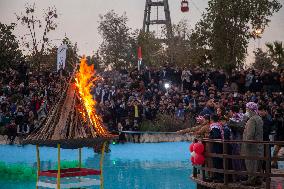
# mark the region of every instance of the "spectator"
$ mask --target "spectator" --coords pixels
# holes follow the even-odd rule
[[[221,91],[223,88],[226,80],[226,76],[223,70],[222,69],[219,73],[218,71],[216,77],[215,75],[216,79],[216,82],[218,91]]]
[[[10,142],[10,144],[13,144],[15,139],[17,135],[17,127],[15,123],[15,120],[11,120],[11,123],[6,126],[7,128],[6,127],[8,138],[8,139]]]
[[[278,109],[276,113],[275,114],[275,122],[276,132],[275,141],[284,141],[284,114],[283,110]],[[274,148],[273,157],[278,157],[278,154],[282,146],[276,145]],[[277,168],[278,168],[278,162],[274,160],[272,162],[272,167]]]
[[[185,111],[184,107],[182,103],[179,103],[178,107],[175,113],[177,119],[184,120],[185,118]]]
[[[246,104],[246,115],[248,118],[243,135],[243,140],[246,141],[263,141],[263,122],[260,116],[257,114],[258,110],[258,106],[255,102],[250,102]],[[263,157],[263,145],[259,144],[254,144],[245,143],[242,147],[242,153],[247,156],[262,157]],[[261,167],[261,161],[253,160],[245,160],[246,168],[248,172],[253,173],[260,171]],[[254,186],[262,184],[262,181],[259,177],[255,176],[250,176],[249,174],[247,181],[243,182],[244,185],[249,185]]]
[[[190,71],[185,69],[182,71],[182,73],[181,77],[183,90],[189,90],[190,88],[190,82],[191,82],[190,78],[192,75]]]
[[[210,125],[209,138],[212,139],[222,139],[223,137],[223,130],[222,125],[219,121],[218,115],[215,115],[215,114],[211,116],[212,123]],[[223,152],[223,147],[222,143],[213,143],[212,146],[211,153],[222,154]],[[222,158],[217,157],[213,157],[215,158],[212,158],[213,164],[213,168],[220,169],[224,168],[223,167],[223,162]],[[214,173],[214,174],[213,178],[215,182],[218,182],[222,183],[223,181],[223,174],[219,173]]]
[[[228,126],[231,130],[231,139],[234,140],[242,140],[242,135],[246,119],[245,121],[245,119],[243,114],[241,113],[239,113],[239,107],[236,105],[235,105],[231,107],[229,114],[230,117],[228,122],[227,123]],[[242,160],[236,159],[234,159],[231,161],[232,165],[232,169],[236,171],[241,171],[245,170],[244,165]],[[232,155],[240,155],[241,149],[241,144],[231,144],[230,146],[230,150]],[[240,181],[242,177],[238,176],[235,178],[233,178],[237,181]]]
[[[274,125],[272,118],[271,114],[270,116],[269,114],[266,106],[262,105],[260,106],[259,107],[258,112],[261,117],[263,121],[263,141],[270,141],[269,136],[273,128],[273,123]]]
[[[214,114],[215,110],[214,109],[215,107],[214,100],[212,99],[210,100],[206,103],[206,105],[202,111],[200,113],[201,116],[208,115],[210,116]]]
[[[250,90],[251,88],[252,83],[254,78],[254,75],[252,70],[251,70],[246,74],[245,83],[246,90]]]

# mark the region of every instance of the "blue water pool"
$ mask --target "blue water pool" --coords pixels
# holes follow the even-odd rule
[[[126,144],[120,144],[110,145],[111,152],[105,155],[103,172],[104,176],[104,188],[107,189],[191,189],[195,188],[195,184],[189,179],[192,170],[191,163],[189,163],[189,154],[188,149],[189,143],[185,142],[177,142],[175,143],[162,143],[140,144],[134,144],[130,143]],[[21,165],[25,167],[31,167],[34,171],[36,167],[36,154],[35,147],[31,145],[22,147],[22,146],[1,145],[0,148],[0,162],[5,162],[6,165]],[[15,179],[0,179],[0,189],[35,189],[35,179],[29,179],[18,181],[15,176]],[[57,159],[57,148],[40,147],[40,152],[42,168],[45,169],[49,169],[55,166]],[[99,168],[100,155],[96,154],[91,148],[84,148],[82,151],[82,156],[83,163],[86,167],[95,168]],[[61,161],[70,161],[77,160],[78,156],[78,150],[69,150],[63,149],[61,152]],[[96,188],[100,187],[92,187]]]

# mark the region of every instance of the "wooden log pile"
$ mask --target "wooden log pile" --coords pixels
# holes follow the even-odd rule
[[[85,107],[82,105],[76,90],[75,84],[70,81],[68,85],[63,89],[60,97],[58,102],[53,106],[44,122],[41,123],[40,128],[27,137],[25,141],[35,141],[39,140],[43,141],[48,140],[58,140],[75,139],[92,138],[96,138],[96,132],[93,126],[90,125],[88,119],[84,118],[82,114],[87,115],[87,112],[83,108],[79,109],[76,107]]]

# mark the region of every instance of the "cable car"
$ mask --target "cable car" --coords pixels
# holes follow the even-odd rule
[[[181,11],[184,12],[188,12],[189,11],[188,2],[187,0],[182,0],[181,3]]]

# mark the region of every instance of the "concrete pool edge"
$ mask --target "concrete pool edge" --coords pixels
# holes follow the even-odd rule
[[[169,142],[183,142],[192,141],[194,138],[194,136],[190,134],[178,134],[175,132],[141,132],[129,131],[125,131],[121,133],[125,135],[124,141],[122,142],[139,143],[150,143]],[[4,145],[9,144],[8,140],[6,135],[0,135],[0,145]],[[16,137],[14,144],[15,145],[21,145],[22,138],[20,137]]]

